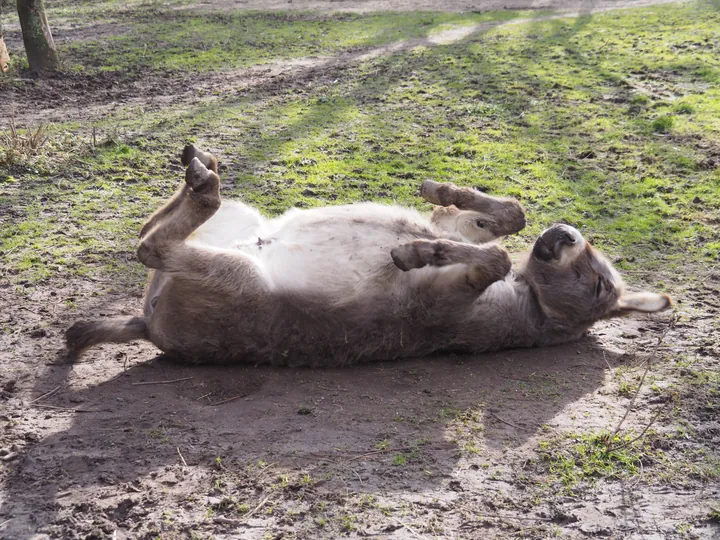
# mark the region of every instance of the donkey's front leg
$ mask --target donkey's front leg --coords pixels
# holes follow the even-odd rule
[[[476,291],[481,292],[494,282],[501,280],[509,273],[512,265],[507,250],[497,245],[488,245],[480,246],[441,239],[442,240],[417,240],[393,249],[391,255],[396,266],[404,271],[430,266],[435,266],[439,267],[460,264],[466,265],[465,281]]]
[[[450,183],[439,183],[431,181],[425,181],[421,188],[421,195],[426,201],[439,206],[434,209],[431,221],[442,228],[456,229],[467,238],[480,242],[519,232],[526,224],[524,209],[516,199],[505,197],[494,197],[470,188],[462,188]],[[482,230],[474,231],[474,227]]]

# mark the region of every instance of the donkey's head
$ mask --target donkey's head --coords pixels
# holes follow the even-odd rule
[[[633,293],[626,291],[621,277],[603,255],[589,244],[576,229],[567,225],[555,224],[539,236],[529,257],[523,274],[535,291],[540,307],[546,316],[566,326],[587,327],[600,319],[619,315],[629,312],[657,312],[667,308],[672,304],[668,295],[647,292]]]

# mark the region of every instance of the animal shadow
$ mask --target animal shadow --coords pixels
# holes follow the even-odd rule
[[[257,463],[273,464],[273,475],[287,471],[320,476],[333,469],[327,489],[334,483],[359,492],[429,491],[445,485],[465,453],[467,441],[457,426],[472,426],[475,457],[500,456],[503,450],[531,443],[532,437],[561,410],[602,385],[605,362],[600,344],[590,337],[579,342],[551,348],[510,351],[474,356],[446,356],[333,369],[303,369],[237,366],[192,366],[175,364],[162,356],[121,369],[125,347],[106,345],[87,355],[83,363],[52,365],[37,380],[35,398],[59,385],[62,389],[40,404],[51,403],[39,425],[40,439],[25,448],[9,474],[4,505],[0,508],[0,521],[12,518],[5,526],[5,538],[20,538],[56,523],[68,525],[66,513],[82,511],[84,501],[95,501],[115,527],[124,527],[116,508],[136,492],[204,493],[211,489],[216,469],[241,471]],[[152,357],[152,347],[142,344],[129,347],[141,358]]]

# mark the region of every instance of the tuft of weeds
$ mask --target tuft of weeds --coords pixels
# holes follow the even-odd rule
[[[695,111],[694,107],[688,103],[680,103],[675,106],[675,113],[681,115],[689,115],[694,113]]]
[[[407,461],[407,456],[403,454],[397,454],[399,455],[395,455],[393,459],[392,464],[396,466],[402,466],[406,465]]]
[[[620,382],[618,389],[618,394],[623,397],[628,397],[628,398],[632,396],[636,393],[637,389],[637,385],[634,385],[624,380]]]
[[[36,127],[20,128],[16,125],[15,117],[13,113],[10,117],[8,133],[0,133],[0,163],[7,165],[12,165],[28,157],[36,155],[47,142],[48,138],[47,133],[48,129],[48,125],[40,125]]]
[[[353,515],[346,514],[341,517],[340,522],[340,531],[348,533],[357,530],[357,517]]]
[[[616,436],[609,440],[609,432],[583,434],[571,434],[565,439],[540,442],[539,453],[546,470],[567,489],[571,489],[581,482],[593,482],[600,478],[609,479],[629,478],[639,473],[639,460],[659,451],[652,449],[648,440],[641,445],[619,446],[632,439],[628,436],[622,437]]]
[[[652,123],[652,128],[654,132],[659,133],[668,133],[672,128],[674,124],[674,118],[669,115],[657,117]]]
[[[706,517],[706,520],[712,523],[720,524],[720,508],[711,508]]]

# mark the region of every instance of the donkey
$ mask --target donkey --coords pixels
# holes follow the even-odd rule
[[[190,363],[248,362],[281,365],[341,366],[361,362],[423,356],[442,351],[467,353],[558,344],[577,339],[598,320],[633,312],[658,312],[672,305],[667,294],[627,292],[617,270],[570,225],[557,224],[545,230],[513,269],[507,250],[486,240],[517,232],[525,226],[524,211],[517,201],[492,197],[470,189],[427,181],[422,187],[423,198],[442,207],[430,220],[413,209],[369,203],[290,211],[277,219],[266,220],[253,208],[237,202],[221,202],[216,158],[190,145],[184,150],[185,182],[165,206],[158,210],[143,227],[137,254],[141,263],[154,271],[145,296],[144,316],[76,323],[65,333],[68,352],[75,357],[88,347],[104,342],[150,341],[171,358]]]

